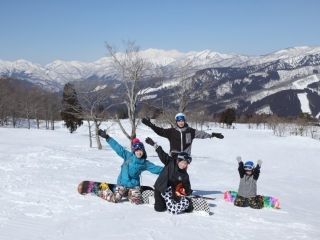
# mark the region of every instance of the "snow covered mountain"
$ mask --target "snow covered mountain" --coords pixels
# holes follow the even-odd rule
[[[192,97],[192,108],[199,110],[207,110],[207,112],[218,112],[223,110],[228,107],[235,107],[239,112],[258,113],[274,113],[284,116],[296,116],[303,112],[309,113],[310,115],[319,116],[320,112],[320,48],[302,47],[296,47],[283,50],[264,56],[249,59],[248,61],[239,61],[231,66],[218,67],[214,66],[199,70],[189,79],[195,82],[192,86],[195,93]],[[172,102],[177,101],[175,91],[163,86],[161,95],[166,95],[166,100]],[[153,91],[148,92],[159,105],[162,100],[157,93],[161,85]],[[172,88],[179,88],[179,84],[171,84]]]
[[[141,56],[161,69],[164,79],[162,83],[152,81],[148,86],[152,86],[145,99],[152,99],[156,102],[159,97],[166,95],[167,101],[172,103],[176,102],[174,91],[180,87],[176,74],[177,67],[188,65],[188,78],[195,80],[197,92],[193,97],[193,107],[201,106],[210,111],[220,111],[227,107],[236,107],[239,111],[260,112],[265,110],[282,115],[295,115],[307,110],[310,114],[317,116],[320,112],[319,90],[320,66],[320,47],[303,46],[285,49],[261,56],[249,56],[234,54],[224,54],[208,50],[197,52],[189,52],[185,53],[174,50],[167,51],[156,49],[149,49],[141,51]],[[62,89],[64,84],[70,81],[84,82],[89,81],[97,86],[114,80],[115,73],[110,57],[105,57],[93,62],[66,61],[58,60],[44,66],[23,60],[11,62],[0,60],[0,76],[6,76],[26,80],[51,90],[58,91]],[[301,94],[306,96],[302,101]],[[279,103],[284,106],[279,108]],[[281,96],[279,102],[277,96]],[[277,109],[282,109],[280,113]]]
[[[320,54],[320,47],[296,47],[278,51],[267,55],[259,56],[249,56],[233,54],[224,54],[208,50],[197,52],[189,52],[185,53],[174,50],[149,49],[141,51],[141,56],[157,66],[166,67],[170,68],[187,61],[191,62],[192,66],[197,70],[203,69],[209,67],[243,67],[259,65],[280,60],[282,64],[286,64],[294,67],[300,61],[305,57],[311,55]],[[5,76],[23,79],[36,83],[52,85],[60,85],[60,87],[68,81],[72,81],[88,79],[94,77],[102,79],[113,74],[112,62],[110,57],[105,57],[93,62],[67,61],[57,60],[44,66],[20,59],[12,62],[0,60],[0,76]]]
[[[270,54],[259,56],[249,56],[233,54],[224,54],[208,50],[197,52],[189,52],[185,53],[174,50],[149,49],[141,51],[141,56],[158,66],[165,67],[175,66],[185,61],[190,61],[192,65],[198,70],[210,67],[242,67],[253,66],[279,61],[279,65],[295,67],[303,60],[306,64],[309,61],[319,61],[319,58],[313,59],[309,57],[320,54],[320,47],[297,47],[281,50]],[[43,84],[45,82],[49,85],[55,82],[59,85],[62,85],[69,81],[89,79],[94,76],[98,78],[102,78],[113,75],[112,62],[110,57],[105,57],[93,62],[67,61],[57,60],[44,66],[20,59],[12,62],[0,60],[0,76],[14,77],[27,80],[35,83],[38,81]],[[304,59],[307,55],[309,58]]]

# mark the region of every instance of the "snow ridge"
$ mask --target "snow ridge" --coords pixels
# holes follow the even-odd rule
[[[210,50],[183,52],[175,50],[148,49],[140,51],[141,56],[155,65],[159,67],[166,67],[170,72],[170,67],[181,66],[191,62],[195,71],[209,67],[241,67],[261,64],[280,60],[287,64],[294,66],[306,56],[320,54],[320,47],[303,46],[285,49],[265,55],[259,56],[250,56],[235,54],[227,54],[216,52]],[[0,76],[16,77],[22,79],[36,81],[51,82],[55,82],[62,85],[70,81],[83,80],[94,76],[102,78],[114,75],[111,57],[104,57],[93,62],[69,61],[57,60],[45,65],[35,64],[29,61],[21,59],[12,62],[0,60]]]

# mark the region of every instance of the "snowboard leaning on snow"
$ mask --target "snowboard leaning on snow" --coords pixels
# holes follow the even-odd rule
[[[259,195],[263,200],[263,207],[265,208],[269,208],[280,209],[280,204],[279,199],[271,196],[267,196]],[[237,192],[235,191],[228,191],[224,192],[224,200],[228,202],[234,202],[237,196]]]

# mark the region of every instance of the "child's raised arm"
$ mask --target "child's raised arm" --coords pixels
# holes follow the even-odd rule
[[[256,180],[258,180],[260,173],[260,169],[262,164],[262,160],[258,160],[256,168],[254,170],[253,174],[253,178]]]
[[[241,178],[243,178],[245,174],[244,165],[241,157],[239,156],[236,158],[238,162],[238,169],[240,177]]]
[[[104,130],[99,129],[98,133],[100,137],[105,138],[107,143],[111,146],[111,147],[119,156],[125,160],[127,160],[129,156],[133,154],[132,153],[128,151],[115,140],[108,135]]]
[[[156,151],[158,154],[159,158],[164,165],[167,165],[170,161],[172,159],[167,153],[163,151],[162,147],[157,145],[151,138],[147,137],[145,141],[146,141],[146,143],[154,147]]]

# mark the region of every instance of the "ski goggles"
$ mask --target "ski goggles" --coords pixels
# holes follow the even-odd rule
[[[186,153],[180,153],[177,155],[177,159],[180,161],[184,160],[187,161],[188,165],[189,164],[192,162],[192,158]]]
[[[183,121],[185,122],[185,117],[183,116],[178,116],[174,119],[176,119],[176,122]]]
[[[134,152],[138,150],[140,150],[144,151],[145,150],[144,147],[143,143],[140,142],[132,144],[132,151]]]
[[[247,161],[244,165],[244,169],[248,171],[250,171],[254,169],[254,163],[251,161]]]

